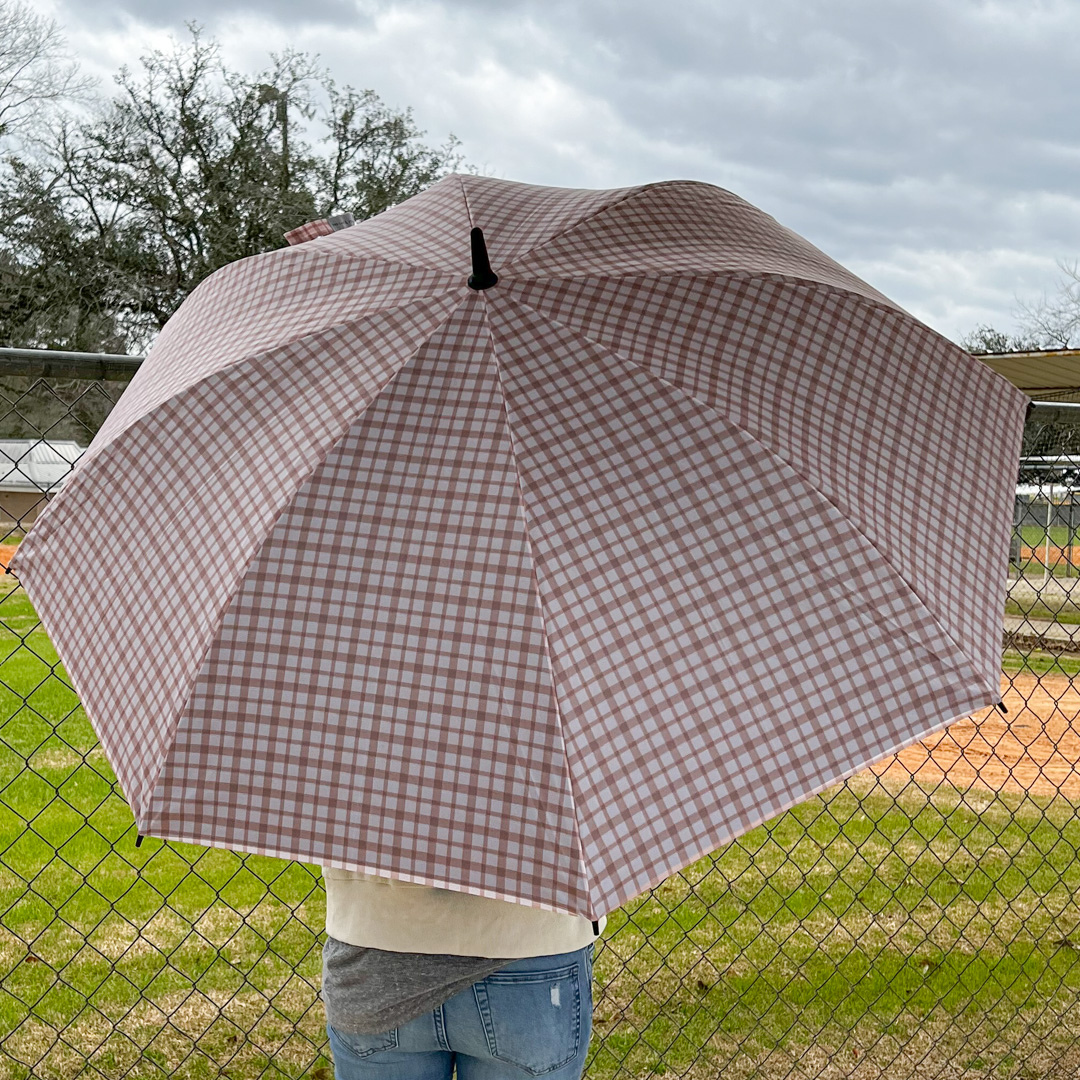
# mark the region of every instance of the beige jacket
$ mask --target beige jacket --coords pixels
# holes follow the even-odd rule
[[[322,866],[327,899],[326,928],[329,935],[348,944],[391,951],[503,958],[520,958],[576,951],[596,939],[592,922],[586,918],[557,913],[510,902]],[[598,926],[603,930],[607,918],[600,919]]]

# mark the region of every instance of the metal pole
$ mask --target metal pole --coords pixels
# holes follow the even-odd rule
[[[4,365],[5,373],[47,378],[84,378],[108,380],[129,380],[139,368],[144,358],[138,355],[76,352],[64,350],[0,347],[0,360]]]
[[[1044,549],[1044,565],[1043,586],[1047,586],[1049,574],[1050,542],[1050,533],[1052,510],[1052,483],[1047,498],[1046,531]]]

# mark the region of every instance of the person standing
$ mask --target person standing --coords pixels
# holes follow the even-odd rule
[[[550,1080],[580,1080],[592,1029],[592,974],[594,943],[607,923],[475,895],[323,866],[327,903],[322,990],[336,1080],[449,1080],[456,1072],[457,1080],[517,1080],[531,1075]]]

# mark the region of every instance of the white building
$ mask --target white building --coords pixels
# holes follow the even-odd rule
[[[0,528],[8,532],[18,524],[27,529],[54,493],[58,491],[71,471],[73,463],[86,448],[73,440],[46,440],[35,438],[0,439]]]

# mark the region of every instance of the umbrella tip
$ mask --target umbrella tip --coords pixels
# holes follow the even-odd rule
[[[476,291],[483,291],[495,285],[499,280],[497,275],[492,271],[482,230],[478,227],[473,227],[470,233],[472,261],[472,273],[467,280],[468,287]]]

